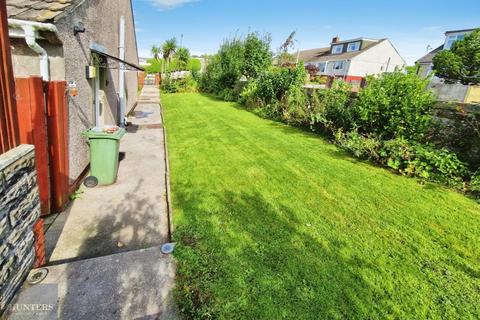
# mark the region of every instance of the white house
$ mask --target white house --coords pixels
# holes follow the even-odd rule
[[[299,60],[304,62],[305,66],[313,64],[319,68],[318,75],[332,76],[337,78],[341,78],[348,82],[360,82],[368,75],[376,74],[393,71],[398,68],[402,68],[406,65],[405,61],[388,39],[377,39],[359,38],[342,41],[337,37],[332,39],[330,47],[301,51],[299,54]]]
[[[449,31],[445,32],[445,39],[444,43],[440,46],[436,48],[423,57],[416,61],[418,65],[417,74],[423,77],[427,77],[432,71],[433,65],[433,57],[439,52],[446,50],[450,50],[452,46],[455,41],[462,40],[466,37],[464,36],[471,33],[476,29],[464,29],[462,30],[457,30]]]

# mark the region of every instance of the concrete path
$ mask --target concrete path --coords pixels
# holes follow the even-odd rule
[[[58,285],[57,309],[61,319],[170,319],[176,315],[172,295],[174,282],[175,266],[172,256],[161,255],[160,245],[169,241],[168,220],[166,195],[164,139],[159,104],[159,90],[153,86],[146,86],[143,90],[136,108],[129,119],[131,123],[126,136],[122,139],[120,148],[121,156],[117,182],[113,185],[89,189],[82,187],[77,198],[66,211],[58,216],[48,229],[46,236],[49,275],[41,284],[49,283]],[[28,294],[29,286],[25,286],[19,297],[19,304]]]

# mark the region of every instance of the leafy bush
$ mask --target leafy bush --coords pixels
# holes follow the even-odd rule
[[[415,141],[421,141],[430,127],[432,118],[431,114],[435,101],[431,92],[427,90],[428,80],[422,79],[416,75],[411,73],[396,72],[384,73],[377,78],[370,76],[367,81],[367,87],[360,91],[358,101],[352,105],[356,124],[359,128],[359,132],[366,134],[374,134],[383,140],[388,140],[396,138],[404,138]]]
[[[312,129],[326,129],[327,133],[333,133],[340,129],[344,131],[350,131],[354,129],[355,125],[355,121],[351,107],[352,99],[351,86],[346,82],[339,80],[335,80],[330,89],[320,90],[315,90],[312,94],[317,99],[313,100],[317,103],[311,103],[310,122]]]
[[[272,63],[272,54],[270,50],[271,37],[269,35],[265,35],[262,39],[257,33],[251,33],[247,35],[245,40],[245,44],[243,74],[248,78],[255,78],[261,73],[268,69]]]
[[[206,69],[200,78],[199,85],[200,90],[207,93],[215,93],[219,92],[223,89],[223,85],[220,81],[220,79],[222,72],[219,55],[215,55],[208,58],[206,63],[207,63]]]
[[[192,92],[196,92],[197,90],[197,83],[194,78],[190,75],[180,79],[173,79],[169,76],[162,81],[161,90],[166,93],[177,93]]]
[[[341,130],[339,130],[334,134],[335,142],[339,147],[348,152],[361,159],[366,159],[371,160],[378,161],[380,157],[379,152],[381,147],[381,143],[378,139],[364,136],[355,131],[352,131],[345,133]]]
[[[262,38],[259,37],[257,33],[250,33],[245,40],[239,38],[235,38],[227,40],[222,44],[217,54],[208,61],[206,70],[202,77],[200,85],[201,90],[208,93],[212,93],[234,99],[237,94],[235,88],[239,80],[244,76],[254,78],[260,73],[268,69],[271,64],[272,56],[269,50],[270,46],[270,37],[267,35]]]
[[[480,195],[480,169],[478,169],[472,176],[470,182],[470,190],[474,192],[475,194]]]
[[[296,87],[297,88],[302,87],[305,82],[306,73],[302,65],[298,64],[295,68],[274,68],[269,71],[263,73],[256,79],[257,83],[257,95],[264,104],[268,104],[274,102],[279,102],[283,100],[291,89]]]
[[[306,97],[304,89],[302,88],[305,81],[306,74],[303,66],[299,63],[296,67],[290,68],[280,68],[276,67],[264,72],[246,86],[241,95],[241,101],[246,103],[248,107],[256,108],[259,113],[263,116],[295,123],[304,123],[308,118],[304,111],[306,107]],[[304,118],[300,119],[302,113]]]
[[[438,149],[431,145],[425,144],[409,143],[407,140],[400,138],[383,142],[380,154],[383,163],[389,167],[394,169],[406,175],[419,177],[424,179],[443,183],[449,186],[460,189],[464,189],[464,181],[468,174],[467,166],[459,160],[457,156],[445,149]]]

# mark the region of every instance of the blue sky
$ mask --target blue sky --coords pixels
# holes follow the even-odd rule
[[[426,53],[427,45],[435,47],[444,42],[443,32],[450,30],[480,27],[480,0],[435,1],[431,0],[408,0],[396,1],[382,0],[345,0],[341,1],[301,0],[292,1],[268,0],[133,0],[139,55],[143,57],[150,56],[150,49],[153,44],[160,44],[167,39],[174,36],[180,41],[183,33],[183,45],[189,48],[193,54],[215,53],[224,38],[237,34],[242,36],[250,31],[268,32],[272,35],[272,49],[278,48],[293,29],[297,31],[298,46],[301,50],[328,46],[333,36],[339,35],[342,40],[360,37],[375,38],[389,38],[409,64]]]

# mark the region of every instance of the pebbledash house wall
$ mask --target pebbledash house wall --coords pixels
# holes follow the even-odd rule
[[[364,77],[368,75],[377,74],[385,72],[391,72],[395,70],[395,68],[403,68],[406,64],[405,60],[400,55],[390,41],[386,39],[366,50],[353,58],[350,62],[348,71],[348,75],[353,76]]]
[[[58,30],[58,44],[54,41],[38,40],[39,44],[46,48],[50,58],[50,66],[51,80],[64,80],[75,83],[79,94],[74,97],[68,96],[69,112],[69,179],[71,184],[82,174],[89,162],[89,151],[86,139],[82,136],[82,132],[94,125],[94,107],[93,80],[87,79],[85,67],[91,63],[91,54],[90,47],[91,43],[96,43],[105,47],[110,54],[118,57],[119,37],[119,25],[121,16],[125,17],[125,60],[133,63],[138,64],[138,56],[134,21],[131,0],[85,0],[54,22]],[[24,39],[11,39],[13,48],[12,53],[15,75],[17,77],[40,75],[38,55],[33,52],[25,43]],[[108,107],[104,110],[105,124],[118,124],[118,69],[106,69],[105,90]],[[138,87],[137,72],[127,71],[125,75],[126,97],[126,109],[127,113],[135,106]],[[85,32],[74,35],[72,26],[81,21],[85,28]]]
[[[33,227],[40,215],[40,206],[36,176],[34,147],[30,145],[22,145],[0,155],[0,274],[0,317],[27,276],[34,262],[35,256],[34,236]]]

